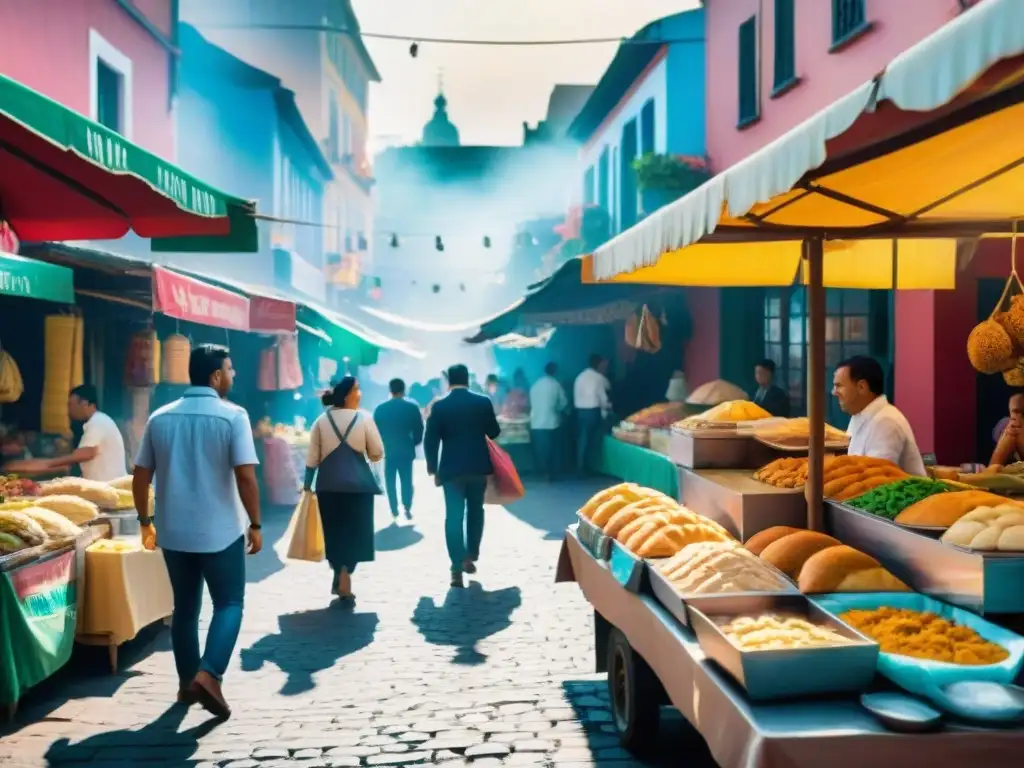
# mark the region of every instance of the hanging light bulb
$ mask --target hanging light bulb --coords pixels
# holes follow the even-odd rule
[[[417,42],[413,42],[409,48],[409,53],[412,58],[417,58],[419,50],[419,45]]]
[[[466,292],[466,287],[464,283],[460,283],[459,286],[460,291],[462,292]]]
[[[432,291],[434,294],[438,294],[441,290],[441,286],[440,285],[435,283],[432,287]]]
[[[439,235],[435,237],[435,247],[437,251],[442,252],[445,250],[445,247],[441,236]]]
[[[397,234],[393,233],[390,240],[390,246],[393,248],[399,248],[399,238]]]
[[[492,242],[490,237],[488,236],[484,236],[483,241],[483,247],[488,249],[491,248]]]

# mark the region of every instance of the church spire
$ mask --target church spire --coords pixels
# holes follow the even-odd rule
[[[443,70],[438,71],[438,91],[434,101],[435,111],[431,120],[424,126],[422,142],[423,146],[460,146],[460,141],[458,129],[451,121],[447,112],[448,101],[444,94],[444,85]]]

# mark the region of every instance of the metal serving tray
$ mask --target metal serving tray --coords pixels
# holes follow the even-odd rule
[[[799,595],[798,589],[784,574],[766,563],[762,563],[767,569],[774,572],[779,579],[779,590],[769,592],[738,592],[694,595],[686,595],[678,592],[671,582],[664,576],[659,567],[663,563],[669,560],[648,561],[648,576],[652,591],[658,600],[683,626],[690,627],[690,620],[686,605],[691,600],[706,600],[741,597],[758,597],[766,595]]]
[[[645,575],[648,569],[645,561],[637,556],[616,540],[609,539],[610,545],[608,561],[607,565],[615,580],[628,591],[636,594],[640,593],[645,584]]]
[[[754,470],[774,460],[779,454],[767,446],[755,440],[752,434],[739,434],[735,431],[719,430],[687,430],[671,429],[669,456],[677,466],[695,469],[725,469],[734,468]]]
[[[692,598],[686,602],[691,626],[705,655],[729,673],[745,690],[751,701],[762,701],[838,693],[862,692],[870,686],[876,674],[879,646],[802,595],[742,595]],[[772,612],[798,614],[851,640],[849,644],[816,648],[742,651],[729,640],[715,621]]]
[[[895,575],[916,591],[981,614],[1007,614],[1024,613],[1024,553],[981,552],[942,543],[939,539],[871,514],[837,502],[826,502],[824,511],[826,531],[844,543],[874,557]]]
[[[577,535],[580,542],[591,555],[600,560],[608,560],[610,555],[611,538],[604,533],[602,529],[583,516],[578,514],[578,520]]]
[[[755,480],[749,470],[721,469],[696,470],[681,468],[679,472],[682,503],[692,510],[713,520],[724,527],[742,543],[759,532],[780,525],[802,528],[807,526],[807,506],[803,489],[781,489]]]

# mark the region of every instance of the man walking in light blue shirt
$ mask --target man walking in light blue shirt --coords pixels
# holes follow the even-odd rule
[[[567,395],[560,382],[556,379],[557,367],[556,362],[549,362],[545,367],[545,375],[535,382],[529,391],[530,409],[531,437],[538,474],[543,474],[549,482],[557,475],[559,467],[558,437],[563,417],[569,406]]]
[[[231,715],[220,686],[241,629],[245,584],[245,553],[256,554],[262,547],[259,494],[255,471],[258,462],[247,411],[225,400],[233,382],[234,372],[227,348],[203,344],[192,351],[189,362],[190,388],[176,401],[154,412],[147,423],[135,464],[133,492],[145,547],[152,550],[158,542],[163,550],[174,597],[174,610],[171,633],[174,656],[180,683],[179,702],[196,702],[221,719]],[[204,654],[200,655],[198,626],[204,582],[209,590],[214,607]],[[155,478],[157,516],[148,515],[149,489]]]

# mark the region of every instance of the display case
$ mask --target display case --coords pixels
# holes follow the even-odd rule
[[[749,470],[711,469],[699,470],[680,468],[681,501],[684,505],[717,522],[743,543],[757,533],[770,527],[783,525],[801,528],[806,526],[807,507],[803,489],[781,489],[754,480]]]

